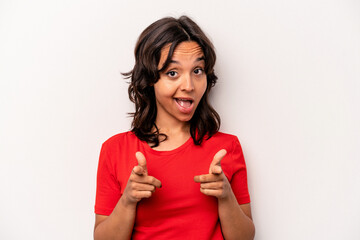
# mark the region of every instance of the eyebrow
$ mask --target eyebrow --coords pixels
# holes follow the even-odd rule
[[[195,62],[204,61],[205,63],[205,57],[203,56],[198,58],[193,62]],[[181,65],[178,61],[172,60],[171,59],[169,63],[173,63]]]

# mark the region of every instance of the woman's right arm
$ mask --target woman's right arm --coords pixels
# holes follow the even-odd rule
[[[141,152],[137,152],[136,157],[139,165],[134,167],[124,190],[123,194],[116,205],[112,213],[108,216],[100,215],[96,214],[94,233],[94,240],[107,240],[114,239],[118,240],[126,239],[130,239],[132,233],[135,220],[136,210],[137,203],[142,199],[151,197],[152,193],[155,191],[156,187],[161,187],[161,182],[157,179],[148,175],[145,156]]]
[[[136,204],[132,206],[126,203],[124,199],[123,195],[118,202],[112,213],[108,216],[96,214],[95,224],[94,231],[94,240],[121,239],[130,239],[134,224],[136,212]]]

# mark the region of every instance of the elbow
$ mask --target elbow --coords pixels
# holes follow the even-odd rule
[[[251,221],[249,225],[248,238],[245,239],[252,240],[253,240],[255,236],[255,226],[253,222]]]
[[[249,240],[253,240],[255,236],[255,226],[253,222],[253,221],[250,220],[246,227],[246,228],[245,232],[243,229],[242,233],[235,238],[236,239]]]
[[[252,221],[251,220],[241,228],[237,228],[237,231],[234,231],[233,234],[227,233],[229,234],[225,234],[225,232],[223,232],[224,239],[231,240],[229,239],[239,240],[237,239],[246,240],[253,240],[255,236],[255,227]]]

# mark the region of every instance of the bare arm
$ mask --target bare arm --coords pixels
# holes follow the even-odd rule
[[[161,182],[153,177],[148,175],[146,164],[146,160],[142,153],[138,152],[137,151],[136,156],[139,165],[134,167],[123,193],[112,213],[108,216],[100,215],[96,214],[94,233],[94,240],[111,240],[115,239],[117,240],[130,239],[132,233],[135,220],[137,203],[142,199],[151,197],[152,193],[155,191],[156,187],[161,187]]]
[[[245,239],[247,240],[254,239],[255,232],[255,228],[251,218],[251,211],[250,204],[239,205],[234,195],[232,194],[234,196],[227,199],[218,199],[218,204],[219,214],[221,225],[222,231],[224,236],[226,240],[237,239]]]
[[[214,157],[209,170],[209,174],[195,176],[194,181],[200,183],[200,191],[206,195],[213,196],[218,198],[218,208],[220,221],[223,234],[226,240],[239,239],[250,240],[254,238],[255,232],[255,228],[252,221],[250,204],[239,205],[228,180],[222,170],[220,164],[221,160],[226,154],[226,150],[220,150]]]
[[[117,239],[117,240],[124,239],[130,239],[134,224],[136,212],[136,205],[132,206],[130,205],[126,206],[126,201],[121,197],[113,211],[109,216],[100,215],[96,214],[95,224],[94,231],[94,240]]]

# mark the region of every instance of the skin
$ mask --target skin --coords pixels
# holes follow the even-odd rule
[[[154,89],[156,98],[157,110],[157,116],[155,122],[162,132],[168,136],[168,140],[164,142],[154,149],[159,150],[170,150],[176,148],[184,143],[190,136],[189,126],[188,122],[192,117],[201,99],[205,92],[207,85],[207,79],[204,71],[205,65],[204,56],[201,48],[196,42],[182,42],[177,46],[172,58],[173,62],[160,74],[160,78],[154,85]],[[193,100],[192,112],[187,113],[180,112],[174,98],[187,98]],[[170,47],[170,44],[163,48],[158,66],[160,70],[167,58]]]
[[[156,124],[161,132],[167,135],[168,139],[154,149],[167,151],[179,147],[190,138],[189,121],[192,117],[206,89],[207,84],[206,75],[204,71],[205,63],[204,56],[201,47],[194,41],[180,43],[175,50],[172,59],[172,63],[160,74],[160,78],[154,85],[157,109]],[[155,190],[163,185],[160,180],[148,175],[145,156],[140,152],[136,152],[136,156],[138,163],[133,169],[124,192],[110,216],[96,215],[94,234],[94,239],[130,239],[135,220],[137,203],[142,199],[151,197]],[[250,204],[239,205],[228,181],[221,168],[221,160],[226,154],[226,150],[220,149],[215,155],[209,167],[209,173],[194,177],[195,184],[200,183],[200,190],[203,194],[218,198],[218,208],[222,231],[225,239],[253,239],[255,230],[251,217],[251,211]],[[162,48],[158,69],[161,69],[168,55],[170,44]],[[191,99],[191,107],[184,109],[177,104],[176,99]]]
[[[227,153],[225,149],[222,149],[216,153],[209,167],[209,174],[198,175],[194,177],[194,181],[200,184],[200,191],[206,195],[216,197],[218,200],[218,209],[222,232],[225,239],[253,239],[255,234],[255,228],[252,221],[250,204],[245,204],[239,205],[228,180],[221,168],[221,160]]]

